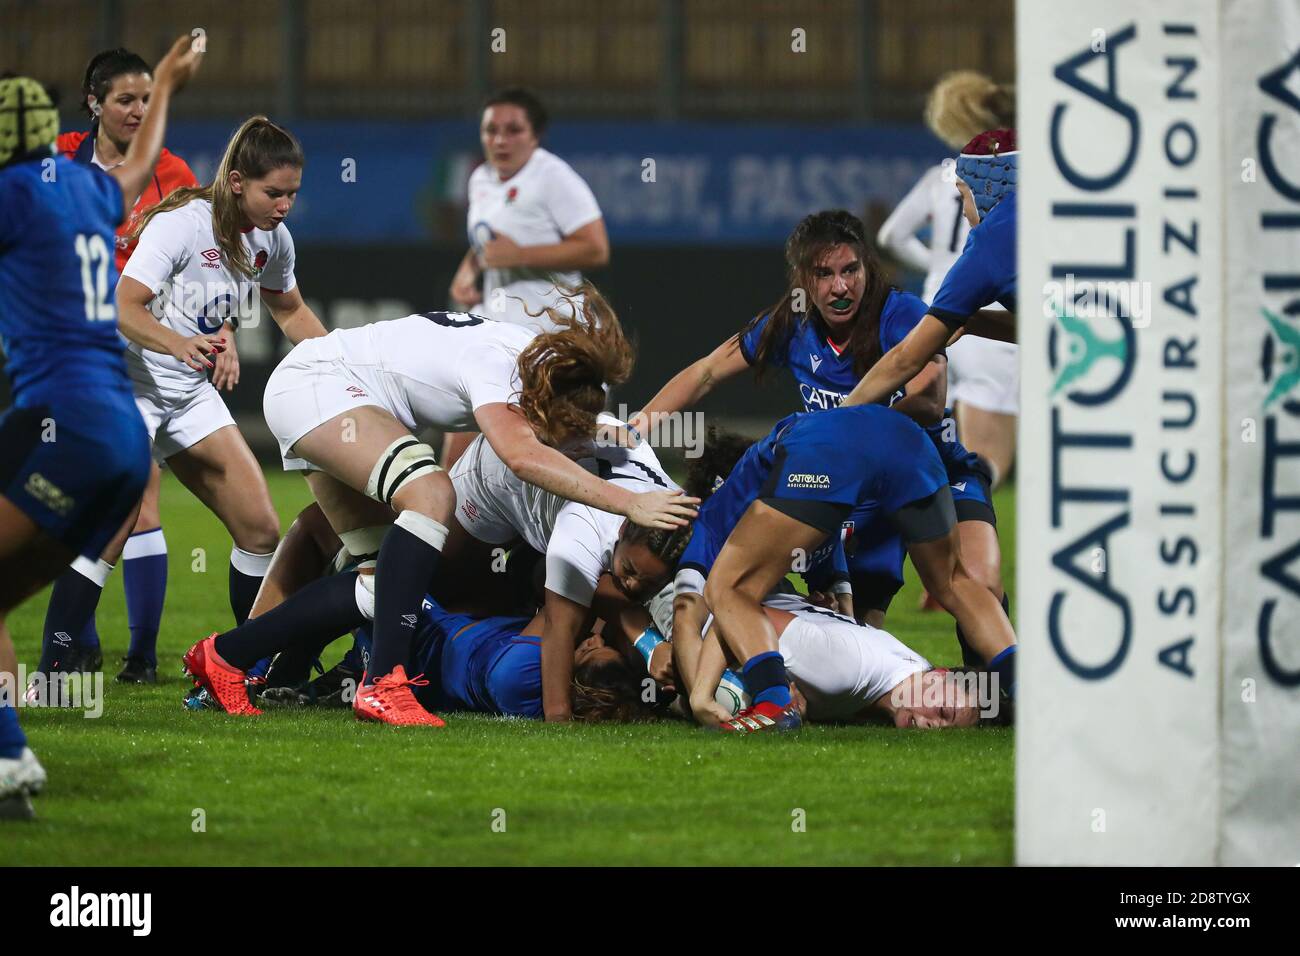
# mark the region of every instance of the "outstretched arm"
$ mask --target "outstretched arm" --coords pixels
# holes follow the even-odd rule
[[[748,364],[739,346],[739,336],[732,336],[708,355],[696,361],[675,375],[629,422],[644,435],[649,434],[656,415],[673,413],[694,406],[719,383],[735,376],[747,368]]]
[[[932,314],[926,314],[907,336],[879,360],[868,372],[841,404],[847,406],[882,402],[921,372],[927,363],[944,348],[951,334],[948,326]]]
[[[685,496],[681,491],[635,493],[598,478],[558,451],[540,442],[518,409],[504,403],[497,402],[481,406],[474,411],[476,422],[494,451],[518,478],[561,497],[611,513],[622,515],[642,526],[667,530],[688,524],[700,499]]]
[[[155,68],[150,107],[137,133],[128,148],[125,161],[108,173],[118,181],[123,195],[123,222],[127,219],[153,174],[154,168],[161,153],[167,121],[169,101],[172,95],[180,90],[196,71],[202,55],[188,34],[176,40],[172,47]]]

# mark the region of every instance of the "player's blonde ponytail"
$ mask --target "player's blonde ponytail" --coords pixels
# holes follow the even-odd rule
[[[1013,87],[998,84],[986,75],[973,70],[961,70],[945,74],[934,87],[926,103],[924,114],[927,125],[937,136],[954,149],[959,150],[978,134],[990,129],[1014,126],[1015,104]]]
[[[548,308],[544,311],[559,330],[537,336],[521,352],[517,363],[522,385],[517,404],[541,442],[557,447],[575,438],[594,435],[597,416],[606,402],[605,384],[612,387],[624,383],[630,376],[634,362],[633,351],[611,306],[588,281],[566,298],[569,308]],[[577,305],[577,295],[583,297],[580,312]]]
[[[244,181],[261,178],[282,167],[303,168],[305,160],[302,148],[292,133],[273,123],[265,116],[257,115],[246,120],[230,138],[211,185],[177,189],[146,213],[133,232],[132,238],[137,240],[154,215],[182,207],[195,198],[211,201],[214,235],[227,265],[232,271],[251,277],[253,269],[240,239],[243,218],[229,180],[231,172],[238,171]]]

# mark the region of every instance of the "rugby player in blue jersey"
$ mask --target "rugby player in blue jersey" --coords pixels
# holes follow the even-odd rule
[[[739,733],[798,728],[801,719],[790,698],[789,682],[771,621],[763,612],[762,602],[796,565],[815,561],[819,552],[835,543],[843,521],[851,512],[894,522],[925,587],[963,627],[972,647],[999,677],[1001,690],[1014,695],[1014,632],[998,600],[966,571],[962,563],[953,502],[944,467],[931,441],[916,424],[897,412],[874,404],[792,416],[745,453],[722,485],[701,508],[694,534],[679,565],[677,593],[700,592],[734,658],[744,663],[742,678],[753,705],[722,727]],[[687,633],[675,612],[675,638]]]
[[[786,244],[789,287],[776,305],[750,322],[745,329],[671,379],[631,422],[645,429],[657,416],[693,406],[719,383],[753,366],[760,377],[770,366],[786,367],[796,380],[805,411],[820,411],[836,407],[880,357],[905,339],[926,314],[926,304],[916,296],[888,287],[867,241],[861,220],[843,210],[810,215],[798,224]],[[945,417],[946,359],[938,353],[912,376],[891,405],[926,427],[946,469],[956,507],[963,560],[970,574],[1003,601],[999,548],[987,466],[958,442],[951,419]],[[886,610],[903,582],[903,546],[892,526],[855,513],[847,517],[853,609],[860,621],[882,628]],[[977,662],[960,627],[957,635],[968,664]]]
[[[169,100],[196,71],[200,55],[187,36],[179,39],[156,68],[152,105],[122,164],[107,173],[57,155],[58,113],[43,86],[28,77],[0,79],[0,330],[14,402],[0,419],[0,812],[30,817],[30,795],[44,787],[45,773],[27,745],[14,710],[18,689],[16,652],[4,619],[14,607],[56,577],[78,554],[94,558],[125,522],[142,493],[149,471],[149,441],[133,398],[116,321],[114,233],[148,183],[161,150]],[[219,338],[200,337],[203,352],[219,352]]]
[[[426,597],[418,617],[409,671],[423,676],[417,681],[416,698],[429,711],[467,711],[542,720],[542,637],[545,615],[477,617],[448,611],[431,597]],[[647,718],[652,714],[641,700],[643,669],[597,634],[591,634],[575,646],[570,694],[573,719],[580,721],[628,721]],[[369,632],[365,627],[356,632],[364,654],[368,654]]]
[[[1018,154],[1015,130],[1001,129],[982,133],[966,145],[957,161],[957,187],[963,197],[963,212],[972,227],[960,258],[952,265],[925,316],[867,372],[843,403],[850,405],[883,401],[932,361],[957,334],[978,334],[1013,342],[1017,278],[1016,241],[1016,187]],[[1007,312],[979,312],[997,301]]]

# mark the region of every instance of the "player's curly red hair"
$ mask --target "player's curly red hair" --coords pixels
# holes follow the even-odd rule
[[[585,282],[567,298],[568,308],[546,308],[545,313],[560,329],[536,336],[521,352],[517,363],[522,386],[517,398],[519,409],[542,442],[556,447],[576,438],[595,434],[596,417],[606,404],[605,385],[612,387],[627,382],[633,367],[635,355],[612,308],[590,282]]]

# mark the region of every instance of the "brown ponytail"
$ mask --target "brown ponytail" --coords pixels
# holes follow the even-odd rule
[[[605,407],[606,395],[603,385],[616,386],[629,379],[635,358],[613,309],[590,282],[584,282],[567,300],[570,310],[547,308],[545,313],[560,329],[539,335],[522,350],[517,363],[522,386],[517,400],[520,410],[542,442],[556,447],[576,437],[594,435],[597,415]],[[581,313],[576,310],[576,295],[582,295]]]
[[[213,232],[226,264],[233,271],[251,278],[253,270],[241,240],[242,217],[236,196],[230,186],[230,173],[237,170],[245,181],[261,178],[282,167],[303,168],[305,160],[301,146],[292,133],[273,123],[263,115],[249,117],[234,133],[228,143],[213,180],[208,186],[177,189],[148,211],[131,234],[137,240],[154,215],[180,208],[196,198],[211,201]]]

